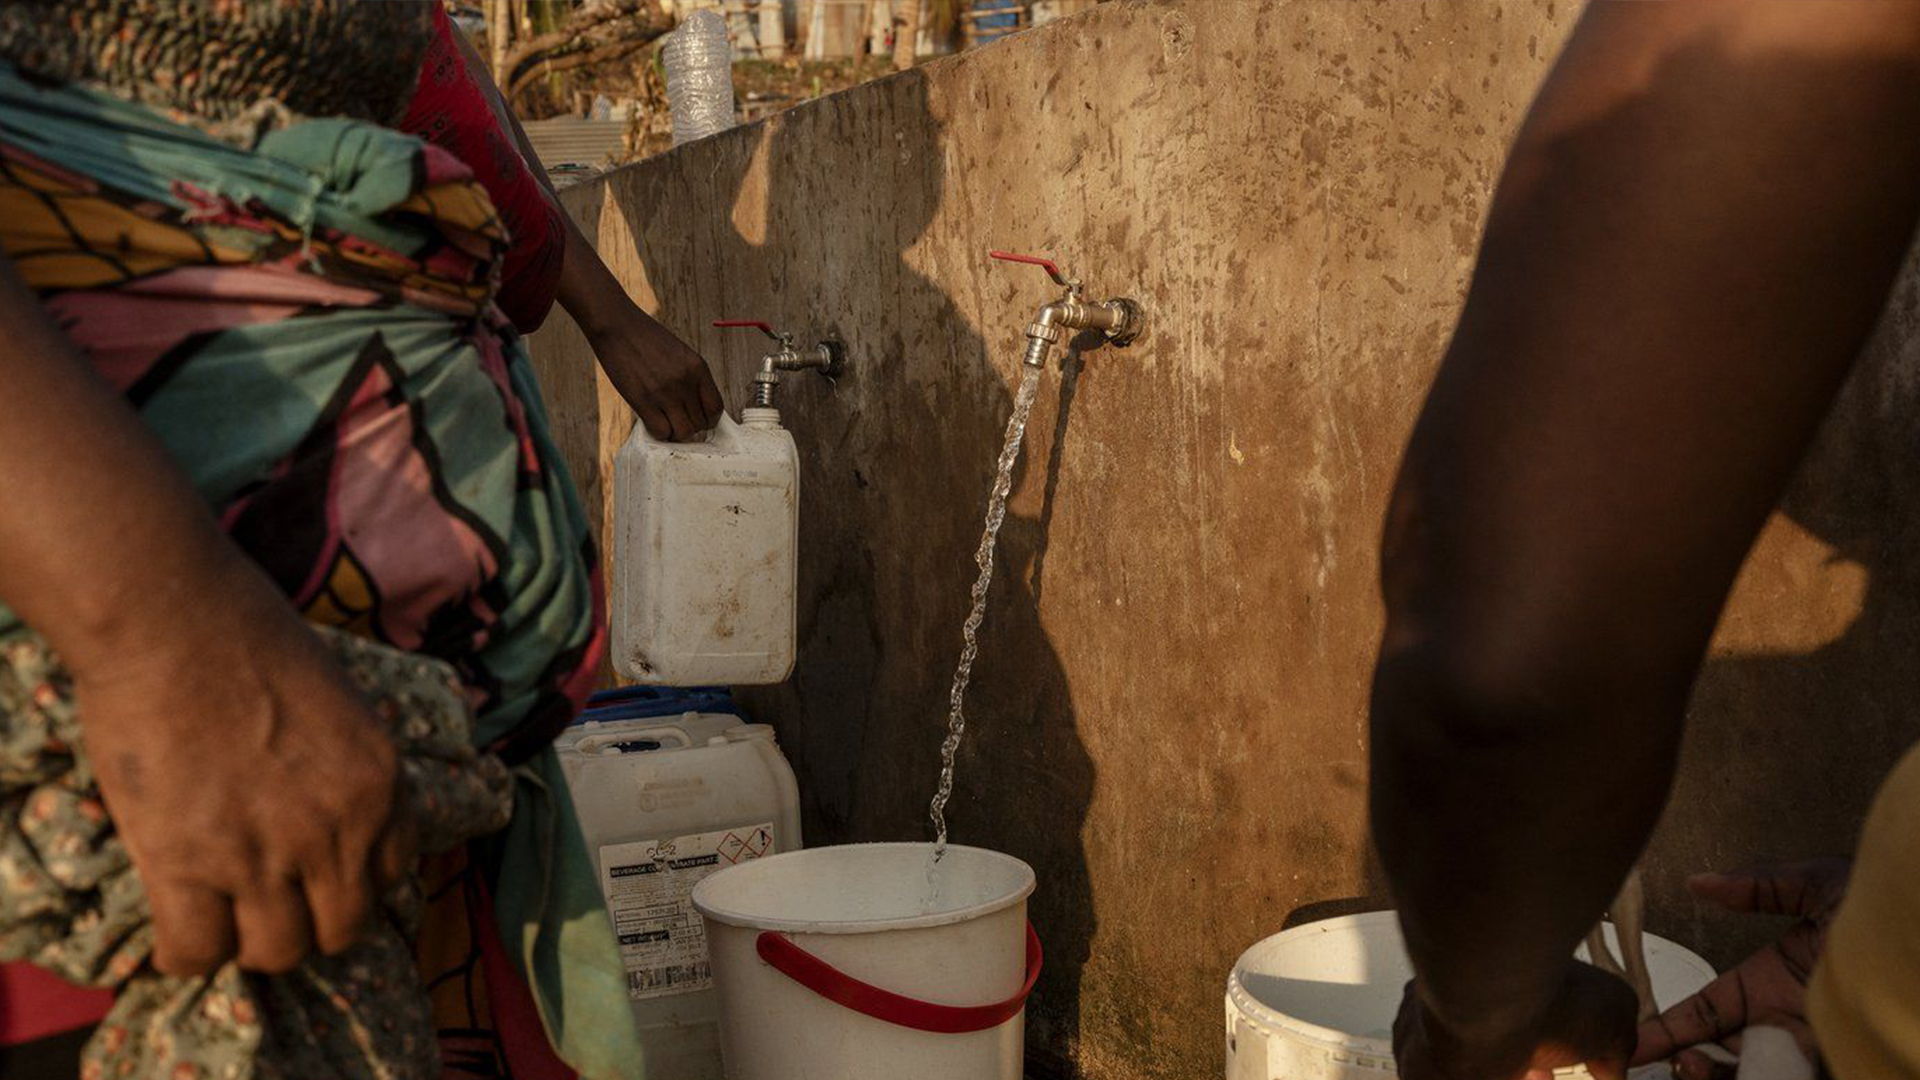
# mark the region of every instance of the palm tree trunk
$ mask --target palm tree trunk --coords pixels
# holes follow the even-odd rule
[[[896,21],[893,65],[896,70],[907,70],[913,66],[916,56],[923,0],[896,0],[895,17]]]

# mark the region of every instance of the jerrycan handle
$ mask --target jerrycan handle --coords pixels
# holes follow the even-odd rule
[[[674,748],[684,749],[694,746],[691,737],[680,727],[668,725],[655,725],[631,731],[591,735],[578,740],[574,745],[577,752],[600,756],[619,745],[643,740],[672,741],[678,745]]]

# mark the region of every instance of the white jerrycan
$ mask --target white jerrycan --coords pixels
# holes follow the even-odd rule
[[[724,1075],[716,998],[705,928],[690,899],[694,886],[718,870],[802,847],[799,801],[794,775],[767,725],[747,725],[738,716],[690,713],[673,716],[583,722],[568,729],[555,745],[612,921],[649,1077],[671,1080],[721,1080]]]
[[[674,443],[657,440],[639,423],[615,461],[616,542],[612,592],[612,659],[619,674],[643,684],[670,686],[774,684],[786,679],[795,661],[798,486],[796,445],[773,408],[748,408],[739,424],[726,415],[702,441]]]

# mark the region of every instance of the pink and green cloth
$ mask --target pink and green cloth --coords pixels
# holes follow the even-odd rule
[[[119,388],[188,474],[235,542],[266,569],[309,621],[449,665],[469,699],[475,745],[515,766],[513,820],[442,883],[442,897],[492,896],[491,912],[464,912],[469,928],[495,925],[561,1058],[585,1076],[643,1075],[627,1016],[624,983],[588,859],[548,742],[589,690],[605,645],[595,553],[576,494],[552,443],[524,349],[493,301],[506,236],[482,188],[457,159],[416,139],[359,120],[314,119],[282,124],[241,148],[152,110],[81,86],[38,86],[0,63],[0,248],[103,377]],[[485,933],[474,932],[476,954],[445,978],[474,978]],[[0,608],[0,640],[31,633]]]

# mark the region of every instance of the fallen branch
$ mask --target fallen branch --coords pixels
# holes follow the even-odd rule
[[[561,28],[512,45],[502,63],[503,82],[509,101],[543,75],[623,58],[671,30],[671,21],[655,0],[599,0],[576,9]]]
[[[514,77],[506,95],[509,101],[543,77],[582,67],[624,59],[648,46],[658,35],[614,42],[584,51],[578,51],[556,56],[552,55],[541,57]]]

